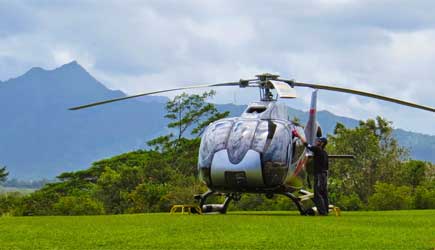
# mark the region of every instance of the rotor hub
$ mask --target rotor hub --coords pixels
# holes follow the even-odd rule
[[[271,92],[271,88],[274,88],[270,85],[269,81],[272,80],[277,80],[279,76],[279,75],[268,73],[265,73],[261,74],[255,76],[259,79],[260,96],[261,101],[274,101],[277,99],[273,97],[273,93]]]
[[[262,74],[256,75],[257,78],[261,81],[275,80],[278,79],[279,75],[277,75],[269,73],[264,73]]]
[[[275,75],[270,73],[264,73],[262,74],[257,75],[255,76],[259,79],[257,80],[263,81],[274,80],[278,79],[279,75]]]

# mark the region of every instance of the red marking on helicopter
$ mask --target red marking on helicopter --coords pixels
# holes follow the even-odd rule
[[[310,109],[309,113],[311,114],[309,115],[314,115],[316,113],[316,109]]]
[[[308,158],[306,155],[301,161],[300,160],[293,174],[293,176],[297,176],[302,169],[306,162]]]

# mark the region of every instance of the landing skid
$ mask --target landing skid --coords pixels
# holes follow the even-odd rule
[[[240,194],[238,193],[231,193],[225,194],[225,199],[223,203],[221,204],[205,204],[207,198],[212,195],[221,195],[214,192],[214,191],[209,190],[203,194],[199,195],[195,195],[194,199],[195,198],[198,202],[199,200],[199,206],[202,211],[202,213],[218,213],[225,214],[227,210],[229,204],[232,200],[236,200],[236,201],[240,200]]]
[[[305,209],[302,203],[303,201],[311,199],[314,197],[314,194],[305,190],[300,189],[298,193],[300,194],[300,196],[296,196],[292,193],[291,192],[287,192],[281,193],[291,199],[297,207],[300,213],[300,215],[308,215],[309,211],[309,209]]]
[[[226,198],[222,204],[205,204],[208,197],[212,195],[223,195],[210,190],[209,190],[203,194],[197,195],[196,194],[194,198],[199,202],[199,207],[202,211],[202,213],[218,213],[225,214],[227,210],[229,203],[234,200],[237,201],[241,198],[241,193],[230,193],[224,194]],[[309,210],[305,209],[302,203],[302,201],[308,200],[313,198],[313,193],[304,190],[300,190],[299,193],[302,196],[296,196],[290,192],[276,193],[284,195],[292,200],[297,207],[301,215],[307,215],[309,212]]]

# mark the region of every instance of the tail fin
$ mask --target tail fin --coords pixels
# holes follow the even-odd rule
[[[305,128],[305,132],[307,143],[313,145],[316,137],[316,136],[318,128],[317,117],[317,112],[316,108],[317,104],[317,89],[313,91],[311,99],[311,104],[309,112],[309,118],[307,124]]]

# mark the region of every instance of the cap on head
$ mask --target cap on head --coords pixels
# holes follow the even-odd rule
[[[317,138],[318,141],[322,143],[324,144],[322,145],[326,145],[328,142],[327,138],[323,137],[319,137],[321,138]]]

